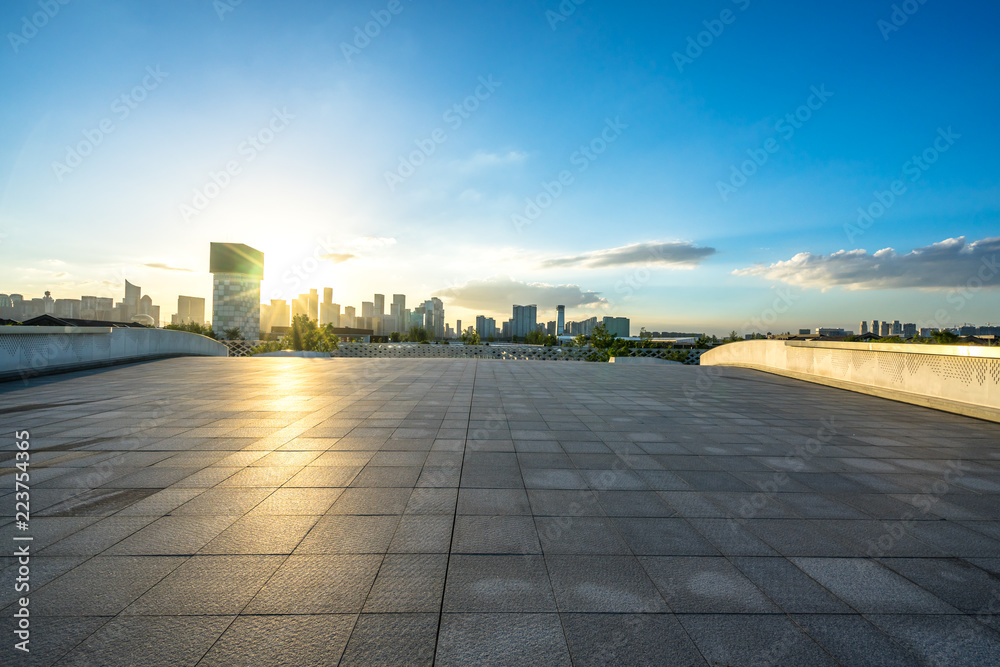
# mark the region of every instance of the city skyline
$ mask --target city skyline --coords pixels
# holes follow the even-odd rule
[[[42,26],[28,30],[38,2],[11,2],[0,8],[6,42],[0,65],[5,103],[0,140],[0,282],[9,293],[116,296],[126,277],[168,309],[179,295],[212,297],[204,247],[218,240],[245,243],[268,254],[270,267],[261,284],[262,301],[293,298],[309,288],[335,287],[338,302],[359,305],[375,293],[408,292],[442,299],[451,319],[472,322],[478,314],[506,319],[508,304],[566,305],[568,319],[626,315],[649,330],[693,330],[721,334],[749,328],[793,331],[804,325],[855,329],[860,318],[895,308],[909,321],[946,325],[997,321],[999,191],[992,166],[998,140],[995,124],[997,62],[991,36],[999,8],[975,3],[921,4],[900,23],[890,3],[854,3],[833,8],[738,1],[718,5],[636,3],[628,9],[585,2],[566,15],[556,1],[517,7],[402,2],[400,12],[361,47],[354,43],[379,7],[298,2],[276,6],[228,2],[200,5],[106,2],[102,13],[63,4]]]

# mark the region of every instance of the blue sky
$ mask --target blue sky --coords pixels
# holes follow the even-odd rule
[[[717,332],[845,326],[873,318],[937,325],[997,321],[1000,200],[997,117],[1000,61],[994,30],[1000,11],[990,3],[941,1],[810,3],[718,0],[714,2],[439,2],[415,0],[328,3],[213,0],[66,3],[15,0],[0,8],[0,291],[61,297],[121,295],[123,278],[141,285],[169,316],[179,294],[210,296],[209,241],[244,242],[265,252],[264,301],[330,285],[338,302],[358,306],[373,293],[406,293],[412,302],[440,294],[450,321],[482,313],[508,318],[510,303],[539,303],[539,319],[554,319],[555,303],[566,303],[569,319],[624,314],[638,327]]]

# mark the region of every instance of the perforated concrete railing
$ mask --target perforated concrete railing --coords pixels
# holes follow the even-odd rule
[[[95,327],[52,327],[11,326],[0,328],[0,380],[128,362],[135,360],[187,355],[206,356],[226,356],[226,349],[214,340],[191,333],[158,329]]]
[[[476,358],[510,360],[523,360],[582,361],[590,351],[582,348],[527,346],[443,345],[356,343],[342,343],[330,356],[341,357],[433,358]]]
[[[587,348],[565,347],[551,347],[520,345],[425,345],[410,343],[340,343],[338,349],[331,353],[332,357],[373,358],[475,358],[513,360],[583,361],[593,351]],[[230,356],[238,357],[249,356],[250,351],[262,343],[262,341],[220,341],[228,347]],[[677,360],[677,350],[658,349],[633,349],[629,356]],[[682,351],[683,357],[678,360],[687,365],[698,365],[700,356],[706,350],[694,349]]]
[[[264,343],[264,341],[227,340],[219,341],[228,348],[230,357],[242,357],[249,356],[250,351],[256,347]]]
[[[782,341],[746,341],[722,346],[702,356],[702,364],[741,366],[767,371],[918,404],[1000,421],[1000,348],[937,345]]]

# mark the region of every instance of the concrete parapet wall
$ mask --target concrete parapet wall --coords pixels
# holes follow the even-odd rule
[[[227,356],[228,352],[224,345],[208,337],[181,331],[142,328],[9,326],[0,328],[0,381],[71,371],[143,360],[176,356]]]
[[[724,345],[702,355],[700,364],[708,366],[736,366],[750,368],[924,406],[1000,422],[1000,348],[971,346],[760,340],[751,340]]]

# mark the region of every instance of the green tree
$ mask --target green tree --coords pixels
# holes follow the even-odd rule
[[[400,332],[396,331],[394,331],[390,333],[390,342],[400,342],[401,340],[401,336]]]
[[[462,339],[465,344],[470,345],[480,345],[481,341],[480,337],[477,331],[471,326],[462,334]]]
[[[558,340],[555,335],[549,334],[545,338],[542,345],[549,347],[553,347],[558,344]]]
[[[539,345],[543,344],[545,339],[545,335],[540,330],[536,329],[530,332],[524,337],[524,342],[528,344]]]
[[[333,326],[329,323],[320,328],[315,321],[309,319],[307,315],[296,315],[292,320],[289,332],[279,342],[269,342],[255,347],[251,354],[258,354],[266,352],[285,350],[330,352],[338,348],[339,339],[337,335],[333,333]]]
[[[206,336],[214,339],[218,338],[216,334],[212,329],[210,325],[203,325],[193,322],[186,322],[188,323],[166,325],[162,328],[169,330],[175,330],[188,332]]]
[[[407,341],[418,343],[425,343],[429,341],[429,336],[427,331],[425,328],[414,325],[410,329],[407,335]]]
[[[959,335],[947,330],[937,330],[931,333],[931,340],[937,344],[956,344],[959,339]]]
[[[224,328],[222,334],[222,339],[225,340],[235,341],[238,340],[245,340],[239,327],[232,327],[230,328]]]

